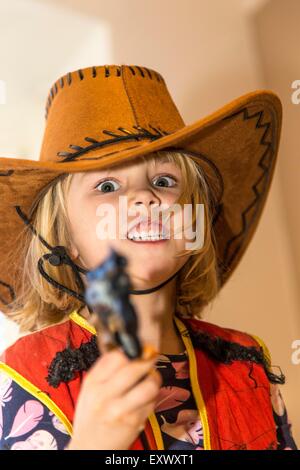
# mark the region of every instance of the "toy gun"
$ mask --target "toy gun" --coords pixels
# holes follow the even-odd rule
[[[132,288],[129,276],[126,271],[127,259],[119,254],[112,248],[111,252],[107,259],[96,268],[87,273],[87,286],[85,290],[85,299],[87,304],[96,315],[100,325],[99,332],[106,343],[113,347],[121,346],[127,356],[132,359],[140,357],[142,352],[142,348],[137,334],[138,324],[137,316],[134,308],[129,299],[129,290]]]

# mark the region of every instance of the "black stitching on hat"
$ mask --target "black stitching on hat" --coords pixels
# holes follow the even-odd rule
[[[147,68],[145,68],[146,72],[147,72],[150,79],[152,79],[152,76],[150,70]]]
[[[120,135],[115,132],[107,130],[102,130],[103,133],[114,138],[108,139],[100,142],[90,137],[85,137],[85,141],[91,142],[91,145],[84,147],[74,145],[70,143],[69,147],[78,151],[72,152],[60,151],[56,154],[61,157],[66,157],[61,162],[72,161],[77,160],[79,156],[80,156],[96,148],[105,147],[103,146],[112,144],[126,140],[135,140],[146,139],[155,140],[164,136],[168,134],[167,132],[156,129],[151,126],[155,131],[154,133],[147,129],[135,125],[131,126],[138,131],[137,133],[127,130],[122,127],[117,128],[127,135]]]
[[[68,146],[72,149],[79,151],[83,149],[83,147],[76,145],[71,144]]]
[[[136,66],[136,67],[139,71],[142,77],[144,77],[145,76],[142,68],[138,66]]]
[[[92,160],[97,160],[114,154],[119,153],[119,150],[115,151],[113,151],[105,154],[98,157],[84,158],[84,161],[89,160],[94,161]],[[137,145],[135,146],[127,147],[122,150],[128,150],[140,147],[141,146]]]
[[[97,160],[102,158],[105,157],[121,152],[118,149],[117,151],[113,151],[105,154],[98,157],[86,158],[84,158],[84,162],[86,160]],[[127,147],[123,150],[128,150],[140,147],[139,145],[137,145],[135,146]]]
[[[157,129],[162,133],[165,135],[168,135],[169,133],[163,130],[162,130],[160,126],[157,126]],[[149,126],[151,127],[150,123]]]
[[[152,73],[158,82],[164,82],[163,77],[157,72],[149,69],[145,67],[136,66],[124,66],[131,71],[132,75],[136,75],[134,68],[135,67],[139,70],[140,77],[153,79]],[[45,120],[48,116],[49,109],[53,101],[54,96],[59,92],[56,81],[52,88],[50,89],[49,94],[45,108]],[[72,82],[72,72],[69,72],[66,76],[60,77],[57,81],[62,89],[64,86],[64,77],[70,86]],[[99,66],[100,70],[104,69],[105,73],[105,78],[112,76],[111,71],[112,66],[105,65],[103,66]],[[116,66],[116,71],[115,76],[122,76],[122,66]],[[84,71],[80,68],[77,72],[81,81],[84,79]],[[93,78],[97,77],[97,70],[95,65],[91,69]],[[145,75],[144,70],[148,73]]]
[[[263,153],[259,161],[258,166],[262,169],[262,173],[252,187],[255,197],[244,210],[241,215],[242,227],[239,233],[227,241],[223,257],[225,264],[229,267],[232,263],[240,250],[244,239],[244,235],[255,218],[260,207],[260,202],[266,192],[268,185],[268,180],[275,153],[274,150],[274,137],[273,132],[271,142],[266,141],[265,139],[268,132],[271,127],[271,122],[262,123],[264,114],[263,110],[255,112],[254,114],[250,115],[248,108],[244,108],[222,119],[224,120],[228,120],[240,115],[242,116],[243,120],[257,119],[255,126],[256,129],[266,128],[260,140],[260,145],[266,146],[266,149]],[[233,253],[230,254],[230,247],[237,239],[242,239],[236,247]],[[256,206],[252,219],[248,220],[247,219],[249,211]],[[258,186],[263,179],[265,179],[263,188],[260,194]],[[270,154],[271,158],[266,159]]]
[[[86,142],[95,143],[99,143],[99,141],[93,138],[89,137],[85,137],[84,140],[88,141]]]
[[[132,133],[132,132],[128,130],[123,127],[119,126],[121,127],[118,127],[118,130],[120,130],[124,133],[128,135],[131,135]]]
[[[146,71],[149,78],[152,79],[151,71],[152,73],[158,82],[165,82],[165,81],[161,75],[157,72],[153,70],[151,70],[145,67],[142,68],[142,67],[135,65],[134,67],[140,72],[140,76],[144,78],[148,78],[145,75],[144,70]],[[135,75],[135,71],[133,67],[132,66],[128,66],[129,69],[133,75]]]

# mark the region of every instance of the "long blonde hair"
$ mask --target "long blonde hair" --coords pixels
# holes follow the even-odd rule
[[[172,150],[161,150],[147,156],[138,157],[142,159],[152,159],[163,158],[175,163],[181,170],[184,184],[182,193],[178,203],[192,203],[193,209],[193,221],[195,221],[197,204],[204,204],[205,229],[203,246],[198,249],[187,251],[191,255],[177,276],[176,287],[176,298],[175,311],[186,317],[202,318],[201,313],[204,307],[210,303],[218,293],[219,285],[211,217],[213,205],[201,167],[189,156],[188,152]],[[82,307],[82,302],[69,294],[53,286],[41,275],[37,267],[39,259],[48,252],[46,247],[41,243],[38,237],[27,230],[24,241],[24,261],[22,268],[21,293],[11,306],[11,312],[7,315],[20,325],[20,332],[35,331],[43,327],[63,321],[71,312]],[[66,198],[73,174],[72,173],[60,178],[48,188],[39,201],[36,207],[32,223],[36,231],[52,246],[62,245],[68,248],[71,237],[69,230],[69,221],[66,206]],[[56,267],[48,263],[46,270],[50,277],[59,283],[74,291],[79,291],[71,268],[64,265]]]

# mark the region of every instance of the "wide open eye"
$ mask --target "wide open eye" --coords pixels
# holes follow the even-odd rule
[[[119,189],[120,187],[119,183],[111,179],[107,179],[107,180],[101,182],[97,184],[96,189],[100,191],[99,192],[107,193],[108,192],[113,192]]]
[[[177,182],[175,178],[171,176],[167,175],[161,175],[157,177],[153,179],[153,181],[156,186],[165,187],[171,187],[176,186]]]

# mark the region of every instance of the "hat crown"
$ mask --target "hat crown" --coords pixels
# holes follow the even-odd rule
[[[124,65],[105,65],[89,67],[71,72],[59,78],[50,89],[46,107],[46,123],[40,156],[40,161],[54,161],[58,162],[98,158],[112,153],[142,145],[147,141],[156,139],[173,132],[185,126],[184,122],[168,90],[164,79],[160,73],[145,67]]]

